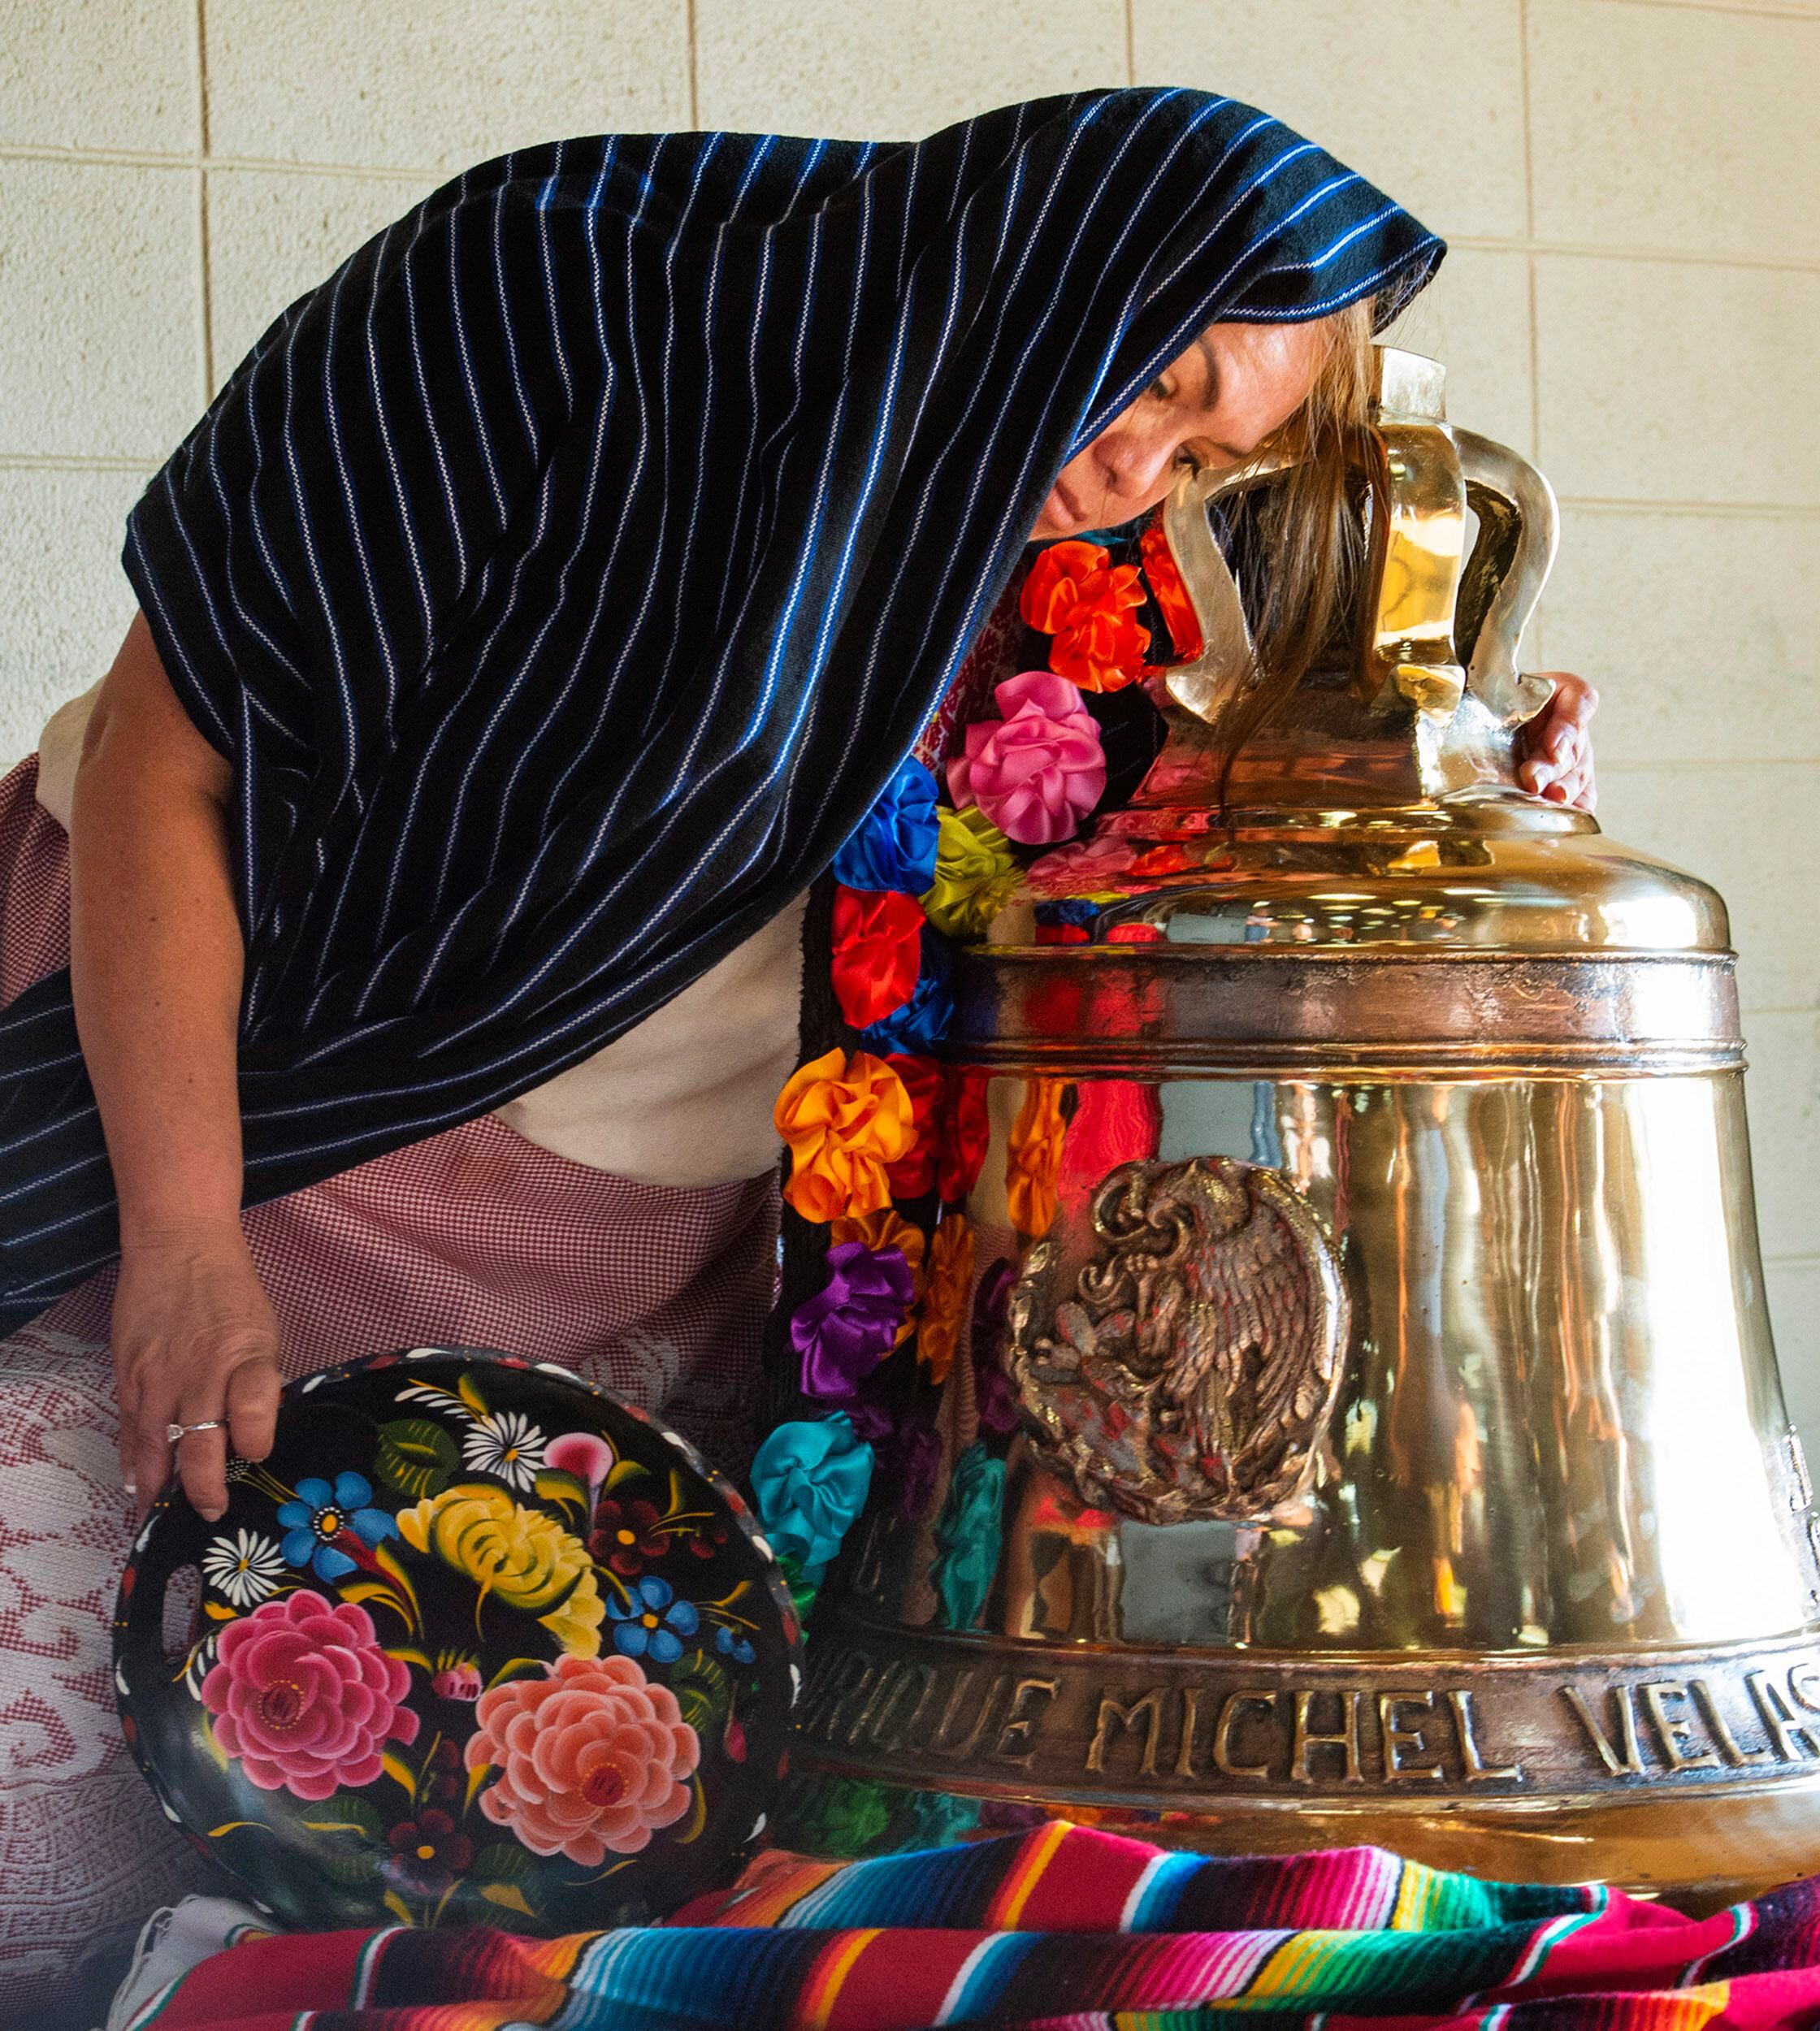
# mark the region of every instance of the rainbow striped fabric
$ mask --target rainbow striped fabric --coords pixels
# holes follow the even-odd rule
[[[496,2031],[526,2025],[570,2031],[904,2031],[960,2025],[1031,2031],[1185,2031],[1224,2012],[1245,2012],[1247,2029],[1447,2027],[1447,2031],[1688,2031],[1723,2025],[1753,2031],[1820,2024],[1820,1878],[1697,1921],[1598,1886],[1560,1888],[1486,1884],[1363,1848],[1285,1859],[1206,1860],[1058,1822],[985,1843],[840,1865],[774,1853],[756,1860],[734,1887],[697,1900],[665,1926],[534,1940],[492,1932],[344,1934],[255,1939],[214,1956],[145,2007],[129,2031]]]

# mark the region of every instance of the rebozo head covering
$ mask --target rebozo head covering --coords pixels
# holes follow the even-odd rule
[[[1374,293],[1387,317],[1432,273],[1441,245],[1387,197],[1277,121],[1236,102],[1178,89],[1090,93],[1005,107],[914,144],[865,144],[710,133],[576,139],[504,157],[448,184],[366,245],[271,326],[132,513],[124,562],[172,682],[201,731],[234,764],[232,862],[246,952],[240,1077],[249,1202],[286,1193],[495,1107],[592,1053],[662,1004],[792,898],[827,864],[909,747],[1010,572],[1056,471],[1214,320],[1307,320]],[[0,1016],[0,1326],[28,1318],[114,1250],[115,1219],[103,1140],[77,1046],[67,974],[41,981]]]

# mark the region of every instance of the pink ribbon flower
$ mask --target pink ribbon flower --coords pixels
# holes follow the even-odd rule
[[[1008,838],[1025,845],[1051,845],[1072,837],[1105,791],[1106,767],[1098,728],[1076,685],[1051,672],[1021,672],[1000,682],[994,691],[1001,719],[975,722],[966,730],[965,752],[947,764],[948,787],[957,808],[976,804]]]

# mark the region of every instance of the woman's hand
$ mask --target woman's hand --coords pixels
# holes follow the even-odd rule
[[[142,1518],[176,1464],[190,1503],[206,1521],[215,1521],[225,1510],[228,1443],[244,1459],[262,1460],[271,1450],[280,1391],[276,1323],[237,1223],[139,1236],[123,1249],[113,1314],[112,1340],[121,1416],[120,1446],[124,1479]],[[166,1427],[219,1421],[227,1428],[187,1434],[173,1448]]]
[[[1542,712],[1522,730],[1519,780],[1523,787],[1554,801],[1592,811],[1597,807],[1597,790],[1590,724],[1598,704],[1598,693],[1582,678],[1568,672],[1539,673],[1555,685],[1554,695]]]

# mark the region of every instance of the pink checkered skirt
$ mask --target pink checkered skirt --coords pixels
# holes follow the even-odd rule
[[[479,1345],[559,1362],[674,1422],[718,1463],[739,1467],[752,1444],[761,1329],[774,1290],[778,1204],[774,1176],[687,1190],[625,1180],[544,1150],[488,1115],[247,1212],[243,1223],[258,1272],[278,1317],[287,1376],[381,1349],[422,1344]],[[166,1826],[126,1756],[111,1700],[110,1624],[114,1590],[130,1535],[115,1453],[116,1424],[106,1342],[114,1278],[102,1271],[0,1348],[0,2009],[54,2007],[68,1967],[89,1937],[196,1887],[202,1865]],[[0,779],[0,1007],[68,960],[67,836],[35,801],[35,757]]]

